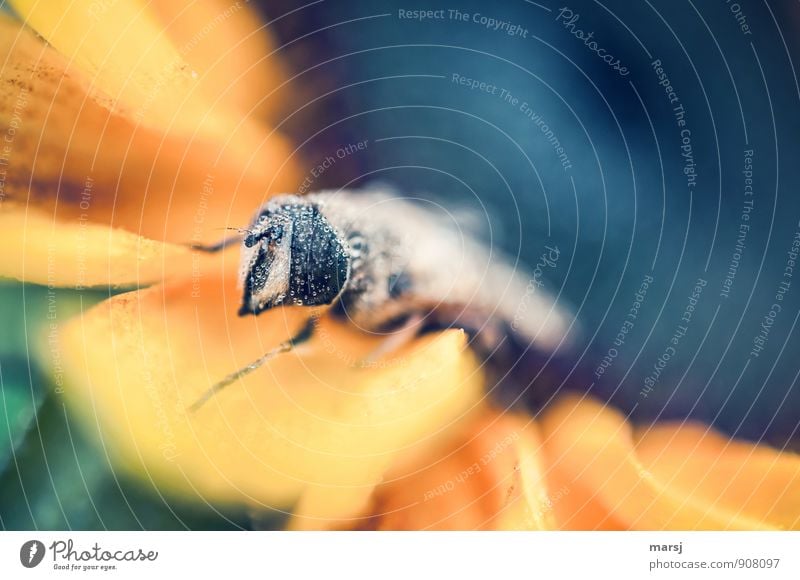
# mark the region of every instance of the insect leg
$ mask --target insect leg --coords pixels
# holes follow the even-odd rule
[[[235,382],[264,365],[268,361],[282,353],[290,352],[295,347],[305,342],[312,336],[315,322],[315,318],[312,316],[297,334],[272,349],[248,365],[232,373],[213,385],[190,406],[187,410],[193,413],[200,409],[205,403],[222,390],[229,385]]]

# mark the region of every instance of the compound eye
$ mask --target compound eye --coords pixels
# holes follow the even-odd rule
[[[291,245],[292,260],[289,283],[289,294],[293,303],[307,306],[331,304],[341,293],[348,279],[350,257],[337,233],[315,207],[299,213],[294,223]]]

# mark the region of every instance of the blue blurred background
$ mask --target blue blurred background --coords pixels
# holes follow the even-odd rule
[[[784,274],[800,217],[799,174],[800,94],[793,60],[797,60],[800,4],[785,2],[751,3],[672,1],[477,2],[450,4],[394,1],[317,3],[283,17],[289,6],[269,2],[271,23],[301,72],[293,82],[313,87],[313,124],[302,111],[285,122],[313,163],[345,144],[368,140],[368,148],[339,161],[314,185],[332,187],[388,181],[407,193],[424,196],[455,208],[472,208],[484,222],[481,230],[493,243],[532,267],[548,243],[563,252],[556,268],[546,269],[547,288],[578,312],[583,332],[577,354],[585,372],[568,386],[591,391],[629,411],[638,420],[693,417],[713,424],[731,434],[786,447],[795,434],[800,416],[796,327],[800,287]],[[635,321],[626,317],[647,277],[652,279]],[[705,282],[688,325],[682,321],[698,280]],[[771,323],[762,352],[750,355],[766,316]],[[633,324],[620,347],[613,342],[627,319]],[[686,327],[673,352],[668,347],[679,326]],[[439,10],[422,19],[408,18],[414,10]],[[781,302],[775,300],[782,281],[791,283]],[[752,189],[745,192],[745,169],[752,172]],[[613,347],[604,372],[594,373]],[[775,317],[768,317],[776,301],[783,308]],[[611,66],[600,56],[614,55]]]

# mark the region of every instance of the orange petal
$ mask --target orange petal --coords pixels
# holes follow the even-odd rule
[[[153,478],[160,487],[214,501],[237,501],[259,506],[287,506],[303,497],[298,527],[323,527],[329,518],[346,519],[361,511],[361,505],[395,457],[413,447],[424,447],[429,439],[457,422],[480,399],[483,380],[459,330],[424,337],[390,358],[364,369],[359,363],[380,342],[323,317],[311,341],[283,355],[216,395],[194,414],[186,410],[213,383],[244,366],[297,331],[309,311],[299,308],[274,309],[256,317],[236,317],[240,294],[234,276],[206,268],[197,280],[171,283],[134,293],[124,294],[104,302],[63,328],[60,339],[67,398],[98,432],[121,466]]]
[[[659,427],[643,437],[638,446],[634,433],[622,414],[593,400],[570,396],[562,399],[545,415],[541,423],[548,464],[548,479],[575,491],[555,507],[560,526],[569,529],[590,529],[613,528],[694,530],[699,529],[775,529],[797,526],[800,509],[798,490],[800,462],[795,454],[777,452],[764,446],[743,446],[759,457],[758,461],[745,461],[742,444],[720,445],[720,436],[700,437],[696,428],[675,429],[668,427]],[[773,493],[772,504],[766,499]]]
[[[540,444],[536,428],[528,417],[484,409],[481,414],[468,424],[449,444],[435,448],[389,475],[393,479],[377,488],[368,518],[362,526],[374,529],[416,530],[424,529],[451,530],[504,529],[552,529],[555,524],[552,512],[553,498],[548,497],[540,464]],[[556,502],[564,490],[557,490]]]
[[[660,424],[650,429],[638,429],[635,434],[637,439],[636,451],[648,471],[671,487],[681,489],[686,497],[692,501],[708,505],[726,513],[733,519],[750,518],[779,529],[800,529],[800,456],[790,452],[782,452],[767,446],[731,440],[699,424]]]
[[[53,220],[52,215],[40,211],[6,203],[0,206],[0,246],[15,250],[0,253],[0,275],[50,286],[72,286],[78,288],[97,286],[131,286],[146,285],[183,272],[188,276],[196,260],[187,248],[148,240],[127,232],[93,224],[80,220],[68,222]]]
[[[253,126],[233,124],[223,140],[206,135],[168,131],[170,125],[147,129],[129,117],[111,112],[90,95],[90,84],[83,74],[29,31],[4,16],[0,18],[0,52],[5,58],[0,77],[0,200],[32,203],[52,213],[55,219],[112,225],[151,239],[178,242],[200,241],[208,244],[224,236],[223,227],[246,225],[270,192],[293,191],[297,182],[297,170],[288,145],[280,135],[254,132]]]
[[[278,88],[288,77],[269,34],[270,30],[253,8],[243,1],[209,0],[188,3],[183,0],[161,0],[150,4],[177,48],[179,53],[198,75],[199,88],[213,102],[248,115],[257,114],[273,120],[277,117],[287,96],[286,91]]]
[[[218,135],[222,135],[224,121],[208,114],[209,107],[198,89],[197,73],[191,69],[164,31],[163,27],[142,1],[134,0],[116,0],[112,2],[99,2],[92,0],[10,0],[10,4],[26,23],[34,29],[87,76],[91,83],[93,97],[103,100],[110,109],[124,113],[154,127],[172,124],[184,132],[192,133],[200,126]]]

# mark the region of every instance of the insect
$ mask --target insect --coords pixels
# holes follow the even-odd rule
[[[417,203],[382,190],[353,191],[338,190],[302,195],[283,195],[272,198],[259,210],[249,228],[242,230],[241,235],[206,249],[216,251],[236,242],[241,242],[240,284],[243,294],[239,315],[256,315],[280,305],[297,305],[323,309],[326,314],[344,319],[367,332],[387,333],[385,352],[423,331],[437,328],[460,327],[471,333],[474,347],[488,353],[495,352],[508,335],[543,352],[556,350],[567,338],[573,320],[571,315],[531,282],[532,278],[452,222]],[[298,334],[213,386],[189,409],[196,410],[214,394],[281,353],[290,351],[313,335],[313,317]]]

